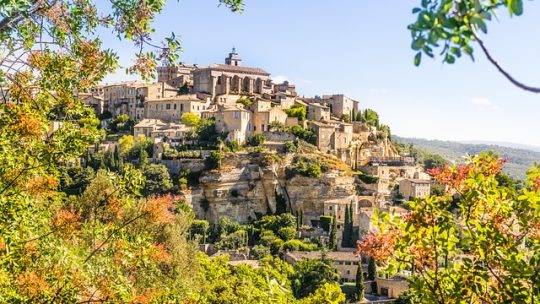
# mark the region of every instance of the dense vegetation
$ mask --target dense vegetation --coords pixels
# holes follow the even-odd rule
[[[397,216],[385,213],[375,214],[374,220],[380,231],[368,235],[358,246],[358,251],[377,260],[383,273],[392,275],[407,271],[411,272],[408,299],[414,303],[533,303],[539,298],[540,228],[540,166],[535,166],[528,171],[527,180],[522,189],[500,183],[498,176],[505,162],[492,153],[482,153],[463,164],[432,169],[431,173],[437,181],[448,188],[443,194],[408,202],[409,213],[403,216]]]

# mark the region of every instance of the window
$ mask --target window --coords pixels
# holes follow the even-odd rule
[[[332,210],[334,208],[331,206],[329,206],[329,210]]]
[[[177,108],[177,104],[174,104],[173,107],[174,110],[178,109]]]
[[[350,274],[350,270],[347,270],[347,274],[349,275]]]
[[[345,265],[351,265],[351,262],[345,262]]]
[[[184,109],[182,108],[184,108],[182,103],[181,105],[180,103],[180,110],[182,113]]]
[[[234,113],[234,117],[235,119],[239,119],[240,117],[240,112],[239,111],[235,111]]]
[[[166,109],[169,110],[170,110],[171,106],[170,108],[170,104],[166,104]]]

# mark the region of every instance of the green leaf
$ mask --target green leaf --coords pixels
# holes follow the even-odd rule
[[[413,7],[412,13],[415,14],[421,11],[421,8],[416,8],[418,7],[414,8]]]
[[[518,16],[522,15],[523,11],[523,1],[521,0],[509,0],[508,6],[509,6],[510,13]]]
[[[425,43],[425,39],[421,37],[420,38],[413,40],[411,47],[412,49],[416,51],[421,49],[424,45]]]
[[[420,52],[419,52],[415,55],[414,60],[414,64],[415,66],[419,66],[421,62],[422,53]]]

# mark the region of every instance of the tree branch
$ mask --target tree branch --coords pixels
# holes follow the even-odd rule
[[[499,72],[505,76],[511,83],[520,88],[527,91],[535,93],[540,93],[540,87],[534,87],[526,85],[521,82],[517,80],[504,69],[502,68],[498,62],[494,59],[482,40],[478,37],[474,31],[472,31],[475,38],[484,53],[489,61],[496,67]]]

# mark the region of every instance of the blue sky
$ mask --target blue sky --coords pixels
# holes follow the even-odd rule
[[[378,111],[384,122],[390,125],[394,134],[402,136],[449,140],[478,140],[503,141],[540,146],[540,95],[522,91],[503,79],[476,48],[476,62],[464,58],[453,65],[444,65],[438,60],[424,60],[419,69],[412,64],[413,53],[410,49],[410,34],[405,27],[414,19],[411,10],[419,1],[389,0],[385,1],[367,0],[324,1],[320,0],[247,0],[243,14],[234,14],[217,5],[217,0],[181,0],[169,2],[163,14],[157,17],[155,41],[173,31],[181,36],[184,49],[182,61],[201,64],[221,63],[232,46],[236,47],[246,65],[264,68],[275,77],[288,79],[295,83],[300,94],[310,95],[333,93],[343,93],[361,101],[362,107],[369,107]],[[540,3],[526,1],[524,15],[518,18],[509,18],[506,11],[500,11],[499,21],[491,22],[485,42],[499,62],[525,83],[540,86]],[[110,36],[105,34],[104,45],[117,51],[124,66],[128,66],[133,58],[134,49]],[[128,78],[121,70],[105,80],[110,82]]]

